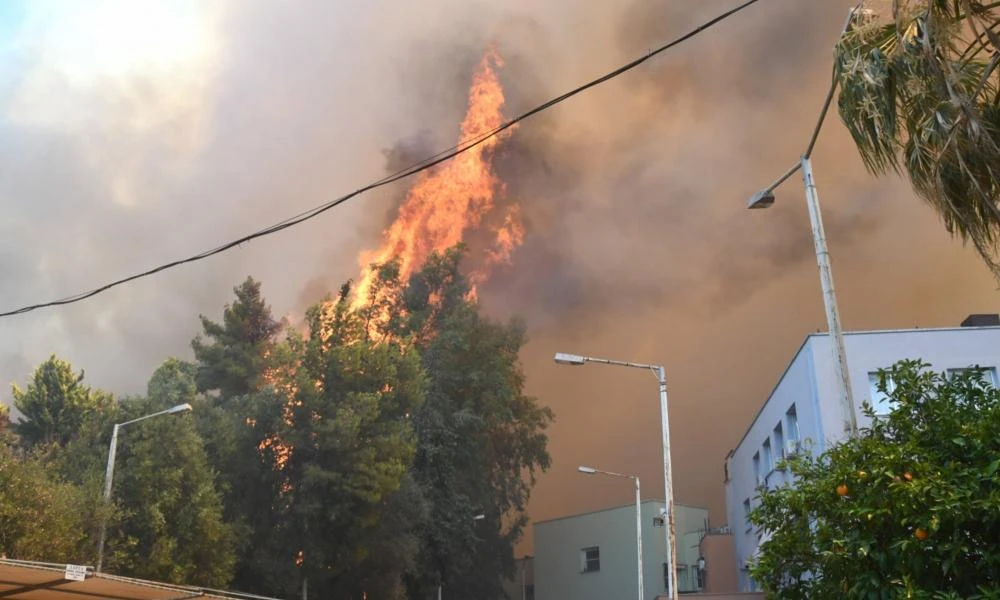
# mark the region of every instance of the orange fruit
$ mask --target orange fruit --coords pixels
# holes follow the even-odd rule
[[[911,473],[909,472],[904,472],[903,477],[906,481],[912,481],[913,477]]]
[[[843,484],[838,485],[836,489],[837,494],[842,497],[847,496],[849,490],[847,485],[842,483]]]
[[[928,532],[922,528],[917,528],[914,533],[916,538],[921,541],[925,540],[928,536]]]

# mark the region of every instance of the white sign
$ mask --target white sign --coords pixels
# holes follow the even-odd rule
[[[87,567],[82,565],[77,565],[67,564],[65,570],[64,579],[74,581],[83,581],[86,579]]]

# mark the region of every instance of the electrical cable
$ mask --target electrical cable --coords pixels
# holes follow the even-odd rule
[[[681,36],[606,74],[547,101],[507,121],[493,129],[435,154],[365,186],[268,227],[192,256],[165,263],[153,268],[107,283],[96,288],[57,300],[28,305],[17,309],[0,312],[0,318],[22,314],[40,309],[71,304],[90,298],[111,289],[182,265],[199,261],[224,252],[255,239],[276,233],[311,219],[364,193],[411,176],[431,168],[473,148],[515,125],[576,95],[636,68],[655,56],[680,44],[758,2],[760,0],[747,0],[741,4],[705,22]]]

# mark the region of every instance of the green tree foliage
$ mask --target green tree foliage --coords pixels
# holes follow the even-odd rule
[[[383,264],[367,307],[351,310],[348,288],[306,312],[307,333],[283,332],[251,278],[235,289],[236,300],[225,308],[221,325],[202,317],[203,337],[193,340],[195,363],[168,358],[150,378],[146,397],[113,402],[109,396],[87,389],[68,364],[53,358],[40,366],[27,390],[15,389],[15,400],[28,419],[17,427],[28,447],[45,445],[33,460],[4,455],[0,518],[35,490],[46,486],[51,516],[68,519],[50,526],[57,536],[48,542],[19,521],[1,532],[3,547],[46,560],[71,555],[93,561],[99,522],[110,518],[104,565],[111,572],[145,578],[290,596],[307,580],[311,596],[326,598],[424,598],[443,582],[448,596],[489,600],[502,597],[500,578],[513,573],[513,548],[526,523],[525,507],[537,470],[549,467],[545,430],[553,415],[523,393],[524,377],[517,356],[526,339],[520,323],[498,323],[480,315],[459,268],[463,252],[458,249],[433,257],[410,281],[401,281],[396,263]],[[195,407],[192,414],[163,416],[130,424],[120,430],[111,511],[103,509],[101,487],[113,425],[186,402]]]
[[[236,297],[233,303],[225,307],[221,325],[201,316],[203,332],[208,341],[198,336],[192,343],[196,359],[194,381],[198,391],[218,391],[218,398],[200,396],[192,403],[195,407],[194,418],[211,464],[218,470],[218,485],[222,494],[225,520],[233,526],[237,556],[234,584],[241,589],[268,590],[281,589],[285,582],[287,561],[278,560],[268,550],[272,533],[279,525],[275,507],[279,497],[280,477],[275,471],[272,450],[265,445],[283,427],[282,414],[283,397],[270,388],[266,374],[281,360],[274,354],[281,352],[275,341],[283,326],[273,318],[258,281],[248,278],[234,290]]]
[[[84,375],[82,371],[77,375],[68,362],[58,359],[53,355],[36,369],[25,390],[13,385],[14,406],[23,414],[23,418],[12,427],[27,447],[55,444],[64,445],[74,437],[89,412],[105,410],[112,404],[111,395],[98,390],[93,390],[82,383]]]
[[[431,255],[426,264],[389,303],[396,320],[388,322],[398,337],[412,340],[421,353],[423,365],[429,379],[426,402],[413,418],[419,443],[413,471],[429,507],[429,519],[422,528],[421,565],[410,581],[412,597],[425,597],[441,582],[453,597],[488,599],[503,597],[500,578],[514,575],[513,547],[527,522],[525,510],[536,472],[550,465],[545,432],[554,415],[524,393],[524,376],[517,356],[526,339],[521,323],[500,324],[480,315],[477,305],[469,299],[469,284],[459,269],[464,252],[460,246],[441,255]],[[382,273],[383,285],[394,285],[395,271],[390,263]],[[479,522],[472,519],[481,513],[486,517]]]
[[[836,445],[819,457],[801,456],[786,463],[797,483],[762,493],[751,522],[770,534],[751,573],[776,598],[997,598],[1000,587],[1000,393],[975,372],[951,378],[928,371],[923,363],[906,361],[882,373],[881,391],[888,391],[896,406],[889,416],[876,418],[858,437]]]
[[[147,385],[147,397],[167,407],[190,403],[196,399],[198,391],[196,381],[198,370],[196,365],[174,358],[169,358],[155,370]]]
[[[223,399],[247,394],[260,388],[269,350],[277,333],[282,329],[282,325],[273,318],[271,310],[262,296],[260,283],[249,277],[242,284],[234,289],[236,297],[235,303],[226,306],[221,325],[203,316],[199,317],[208,343],[199,336],[191,343],[198,363],[197,378],[198,389],[202,391],[218,390]]]
[[[10,415],[8,406],[4,404],[0,403],[0,444],[4,444],[9,442],[10,430]]]
[[[231,579],[235,561],[233,529],[224,522],[221,498],[201,440],[189,415],[170,415],[158,417],[126,426],[120,430],[113,493],[113,500],[118,510],[117,518],[109,530],[105,561],[111,571],[143,578],[216,587],[227,585]],[[153,382],[166,383],[159,390],[167,395],[124,401],[115,420],[122,422],[167,408],[185,399],[170,392],[185,386],[184,374],[168,361],[164,369],[179,375],[182,381],[169,382],[167,374],[154,375]]]
[[[409,482],[409,470],[417,444],[410,417],[423,403],[425,380],[417,353],[397,343],[377,343],[370,339],[359,316],[350,310],[345,296],[322,304],[308,311],[309,337],[290,336],[286,348],[295,361],[289,368],[281,369],[277,388],[289,392],[285,415],[286,424],[274,446],[285,446],[291,452],[279,462],[284,491],[278,507],[285,513],[276,546],[290,566],[294,558],[301,555],[302,575],[309,580],[310,593],[322,597],[360,597],[364,592],[384,598],[403,598],[403,575],[410,563],[405,548],[414,546],[403,518],[414,510],[405,496],[415,488]]]
[[[1000,13],[1000,4],[971,0],[897,0],[880,20],[863,15],[837,45],[835,77],[840,85],[839,111],[869,170],[878,175],[890,170],[905,171],[918,194],[941,216],[948,230],[973,243],[994,274],[1000,277],[997,254],[1000,237]]]
[[[8,444],[0,442],[0,555],[15,559],[79,563],[89,558],[84,518],[88,514],[87,499],[77,487],[60,479],[56,473],[39,459],[18,457]]]
[[[277,462],[276,449],[268,443],[284,430],[283,410],[285,397],[272,390],[263,391],[231,399],[224,406],[202,399],[195,403],[194,420],[204,440],[212,465],[219,471],[218,484],[222,494],[225,520],[234,528],[237,561],[232,585],[237,589],[264,592],[285,589],[290,577],[288,557],[276,556],[273,549],[284,513],[280,510],[283,480],[280,472],[275,469]]]

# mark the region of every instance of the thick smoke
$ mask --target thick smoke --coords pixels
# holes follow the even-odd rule
[[[677,499],[710,507],[714,522],[724,522],[721,465],[805,334],[825,327],[801,183],[796,175],[779,189],[773,209],[747,212],[744,200],[790,167],[804,149],[830,78],[831,49],[850,1],[767,0],[645,65],[522,124],[495,157],[510,200],[522,205],[528,232],[525,244],[482,292],[485,307],[500,318],[518,314],[528,321],[532,341],[523,354],[531,391],[557,412],[551,433],[553,471],[541,479],[530,510],[542,519],[629,501],[628,487],[575,475],[578,463],[639,474],[649,498],[662,495],[656,389],[649,374],[597,367],[572,370],[551,363],[554,350],[664,363],[668,371]],[[501,74],[511,115],[635,58],[730,6],[731,2],[565,0],[493,2],[467,0],[300,2],[236,2],[205,15],[197,2],[182,31],[198,30],[207,41],[199,52],[176,63],[81,70],[48,48],[56,32],[91,26],[80,38],[94,40],[107,24],[32,14],[10,41],[0,97],[0,198],[0,304],[4,309],[63,296],[207,247],[322,203],[455,141],[472,72],[484,49],[494,44],[507,62]],[[86,371],[89,382],[121,393],[141,391],[152,368],[169,355],[189,356],[199,312],[216,317],[246,274],[260,278],[277,314],[295,313],[358,273],[357,252],[373,246],[405,189],[399,186],[371,193],[294,230],[68,307],[0,320],[0,380],[23,382],[33,366],[55,351]],[[954,325],[970,312],[995,310],[994,283],[972,253],[947,238],[935,217],[901,181],[875,181],[865,173],[834,112],[830,114],[814,158],[845,326],[852,329]]]

